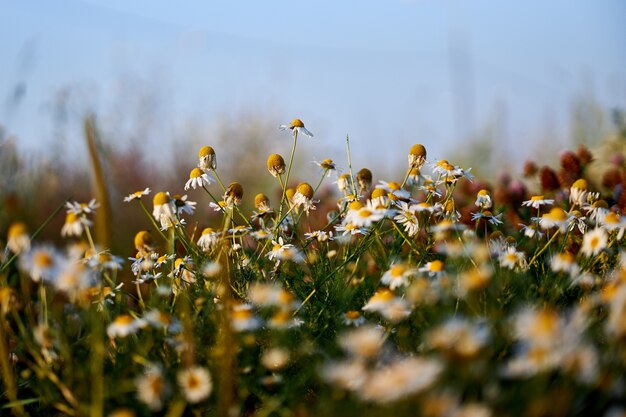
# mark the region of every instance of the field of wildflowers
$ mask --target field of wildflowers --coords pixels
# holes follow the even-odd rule
[[[429,160],[426,147],[418,143],[408,149],[405,177],[376,182],[370,169],[351,167],[349,138],[345,138],[349,166],[339,168],[330,158],[317,163],[320,175],[305,182],[294,181],[292,170],[298,143],[314,136],[297,118],[279,129],[293,144],[290,155],[268,154],[267,164],[245,168],[274,180],[275,188],[248,191],[240,183],[221,180],[218,150],[206,145],[199,149],[197,163],[176,190],[135,190],[124,198],[126,211],[145,215],[152,227],[134,231],[135,254],[129,258],[111,252],[94,233],[101,207],[99,200],[65,202],[33,231],[17,220],[10,225],[0,253],[0,412],[18,415],[123,416],[163,415],[276,416],[614,416],[626,416],[626,252],[623,241],[626,222],[624,139],[620,137],[614,157],[599,168],[590,169],[596,156],[584,146],[562,154],[560,168],[526,164],[523,179],[503,178],[492,183],[473,177],[471,170],[444,160]],[[68,243],[62,248],[36,238],[62,210],[67,217],[59,232]],[[208,207],[201,207],[194,201],[200,194],[212,199]],[[208,224],[207,213],[218,213],[219,223]],[[244,200],[254,201],[254,211],[244,212]],[[318,193],[332,182],[335,194]]]

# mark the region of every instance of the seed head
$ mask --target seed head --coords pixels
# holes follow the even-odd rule
[[[285,166],[286,168],[285,162],[282,156],[278,154],[271,154],[267,160],[267,166],[269,173],[275,177],[282,175],[285,171]]]

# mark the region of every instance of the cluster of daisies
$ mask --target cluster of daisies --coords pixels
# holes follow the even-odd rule
[[[14,392],[51,397],[48,405],[63,413],[79,413],[81,400],[72,390],[80,391],[81,381],[63,382],[56,375],[74,351],[83,350],[101,336],[104,353],[93,360],[102,360],[110,397],[120,398],[110,415],[131,415],[191,408],[197,413],[226,405],[231,414],[295,407],[302,397],[312,398],[312,407],[332,415],[333,405],[314,403],[357,400],[367,407],[414,404],[428,416],[502,415],[549,414],[549,404],[535,401],[543,394],[523,384],[551,380],[566,401],[571,413],[617,415],[624,410],[622,371],[626,370],[626,252],[622,251],[626,221],[611,195],[599,191],[579,168],[577,176],[562,175],[568,186],[538,186],[533,194],[518,186],[498,191],[474,178],[470,171],[445,160],[428,161],[426,148],[419,143],[409,149],[405,174],[397,181],[376,181],[367,167],[353,173],[351,165],[342,170],[329,158],[315,163],[322,170],[316,181],[295,183],[291,175],[298,137],[314,135],[297,119],[279,128],[292,133],[293,147],[290,159],[270,153],[264,170],[279,192],[258,193],[249,199],[255,208],[248,212],[242,183],[221,181],[215,148],[203,146],[183,188],[187,195],[145,188],[123,198],[143,211],[152,227],[135,233],[133,255],[123,259],[98,246],[91,231],[99,203],[66,203],[67,216],[59,234],[69,241],[65,250],[35,241],[23,222],[10,225],[0,271],[0,312],[6,319],[6,344],[21,388]],[[29,375],[33,371],[51,384],[38,385]],[[598,404],[584,398],[603,398]]]

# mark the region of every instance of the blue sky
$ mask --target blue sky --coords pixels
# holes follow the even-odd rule
[[[341,158],[345,134],[349,131],[355,154],[365,162],[374,155],[387,164],[404,156],[412,143],[425,143],[433,157],[442,157],[498,119],[498,149],[505,158],[519,159],[534,152],[547,135],[561,141],[567,136],[571,103],[580,94],[592,94],[603,108],[626,106],[626,2],[622,1],[447,1],[340,0],[328,1],[245,1],[75,0],[44,1],[22,0],[0,0],[4,23],[0,28],[0,122],[19,137],[21,148],[31,150],[57,141],[51,119],[54,100],[63,88],[75,89],[74,110],[91,108],[131,127],[129,110],[138,99],[135,89],[147,92],[158,104],[156,142],[168,141],[168,132],[179,130],[190,120],[202,121],[209,127],[220,118],[255,111],[275,124],[300,116],[316,135],[320,156]],[[69,124],[69,136],[80,134],[79,125]]]

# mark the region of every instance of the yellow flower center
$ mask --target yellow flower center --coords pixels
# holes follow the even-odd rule
[[[573,183],[572,188],[576,188],[580,190],[587,190],[588,188],[588,184],[586,180],[584,179],[578,179]]]
[[[400,188],[401,188],[399,183],[393,181],[388,183],[388,188],[394,191],[400,190]]]
[[[207,228],[206,228],[202,231],[202,235],[204,235],[208,234],[213,233],[213,229],[209,227]]]
[[[213,148],[209,146],[204,146],[199,150],[198,157],[200,158],[207,157],[205,156],[211,155],[215,155],[215,152]]]
[[[189,177],[191,179],[193,179],[201,177],[203,175],[203,171],[199,168],[195,168],[190,172]]]
[[[558,207],[554,207],[548,214],[543,215],[547,218],[554,221],[564,221],[567,219],[567,215],[564,210]]]
[[[609,212],[605,217],[604,222],[610,224],[618,224],[620,220],[619,216],[614,212]]]
[[[366,218],[372,215],[373,214],[370,210],[366,209],[360,209],[358,213],[360,217],[365,218]]]
[[[52,266],[53,262],[53,260],[51,256],[46,252],[42,252],[40,251],[35,254],[33,258],[34,263],[39,267],[47,268],[48,267]]]
[[[153,201],[154,206],[158,206],[163,205],[169,203],[170,197],[164,192],[159,192],[154,196]]]
[[[407,269],[405,265],[401,264],[396,264],[391,267],[390,272],[391,276],[395,278],[399,277],[403,275]]]
[[[21,222],[16,222],[18,223],[13,223],[10,227],[8,231],[8,239],[20,237],[21,236],[27,234],[27,229],[25,224]]]
[[[66,222],[67,224],[71,224],[77,221],[78,221],[78,215],[72,212],[66,215]]]
[[[432,272],[441,272],[444,268],[444,264],[442,261],[438,260],[433,260],[435,261],[430,262],[429,266],[429,270]]]
[[[358,311],[352,310],[345,313],[345,317],[351,320],[355,320],[359,318],[361,315]]]
[[[308,199],[310,199],[313,197],[314,191],[312,187],[307,183],[300,183],[297,188],[297,192],[298,192]]]
[[[117,316],[114,321],[114,324],[123,326],[130,325],[134,320],[132,316],[126,314],[122,314],[124,315]]]
[[[295,119],[291,121],[291,128],[302,128],[304,127],[304,123],[299,119]]]

